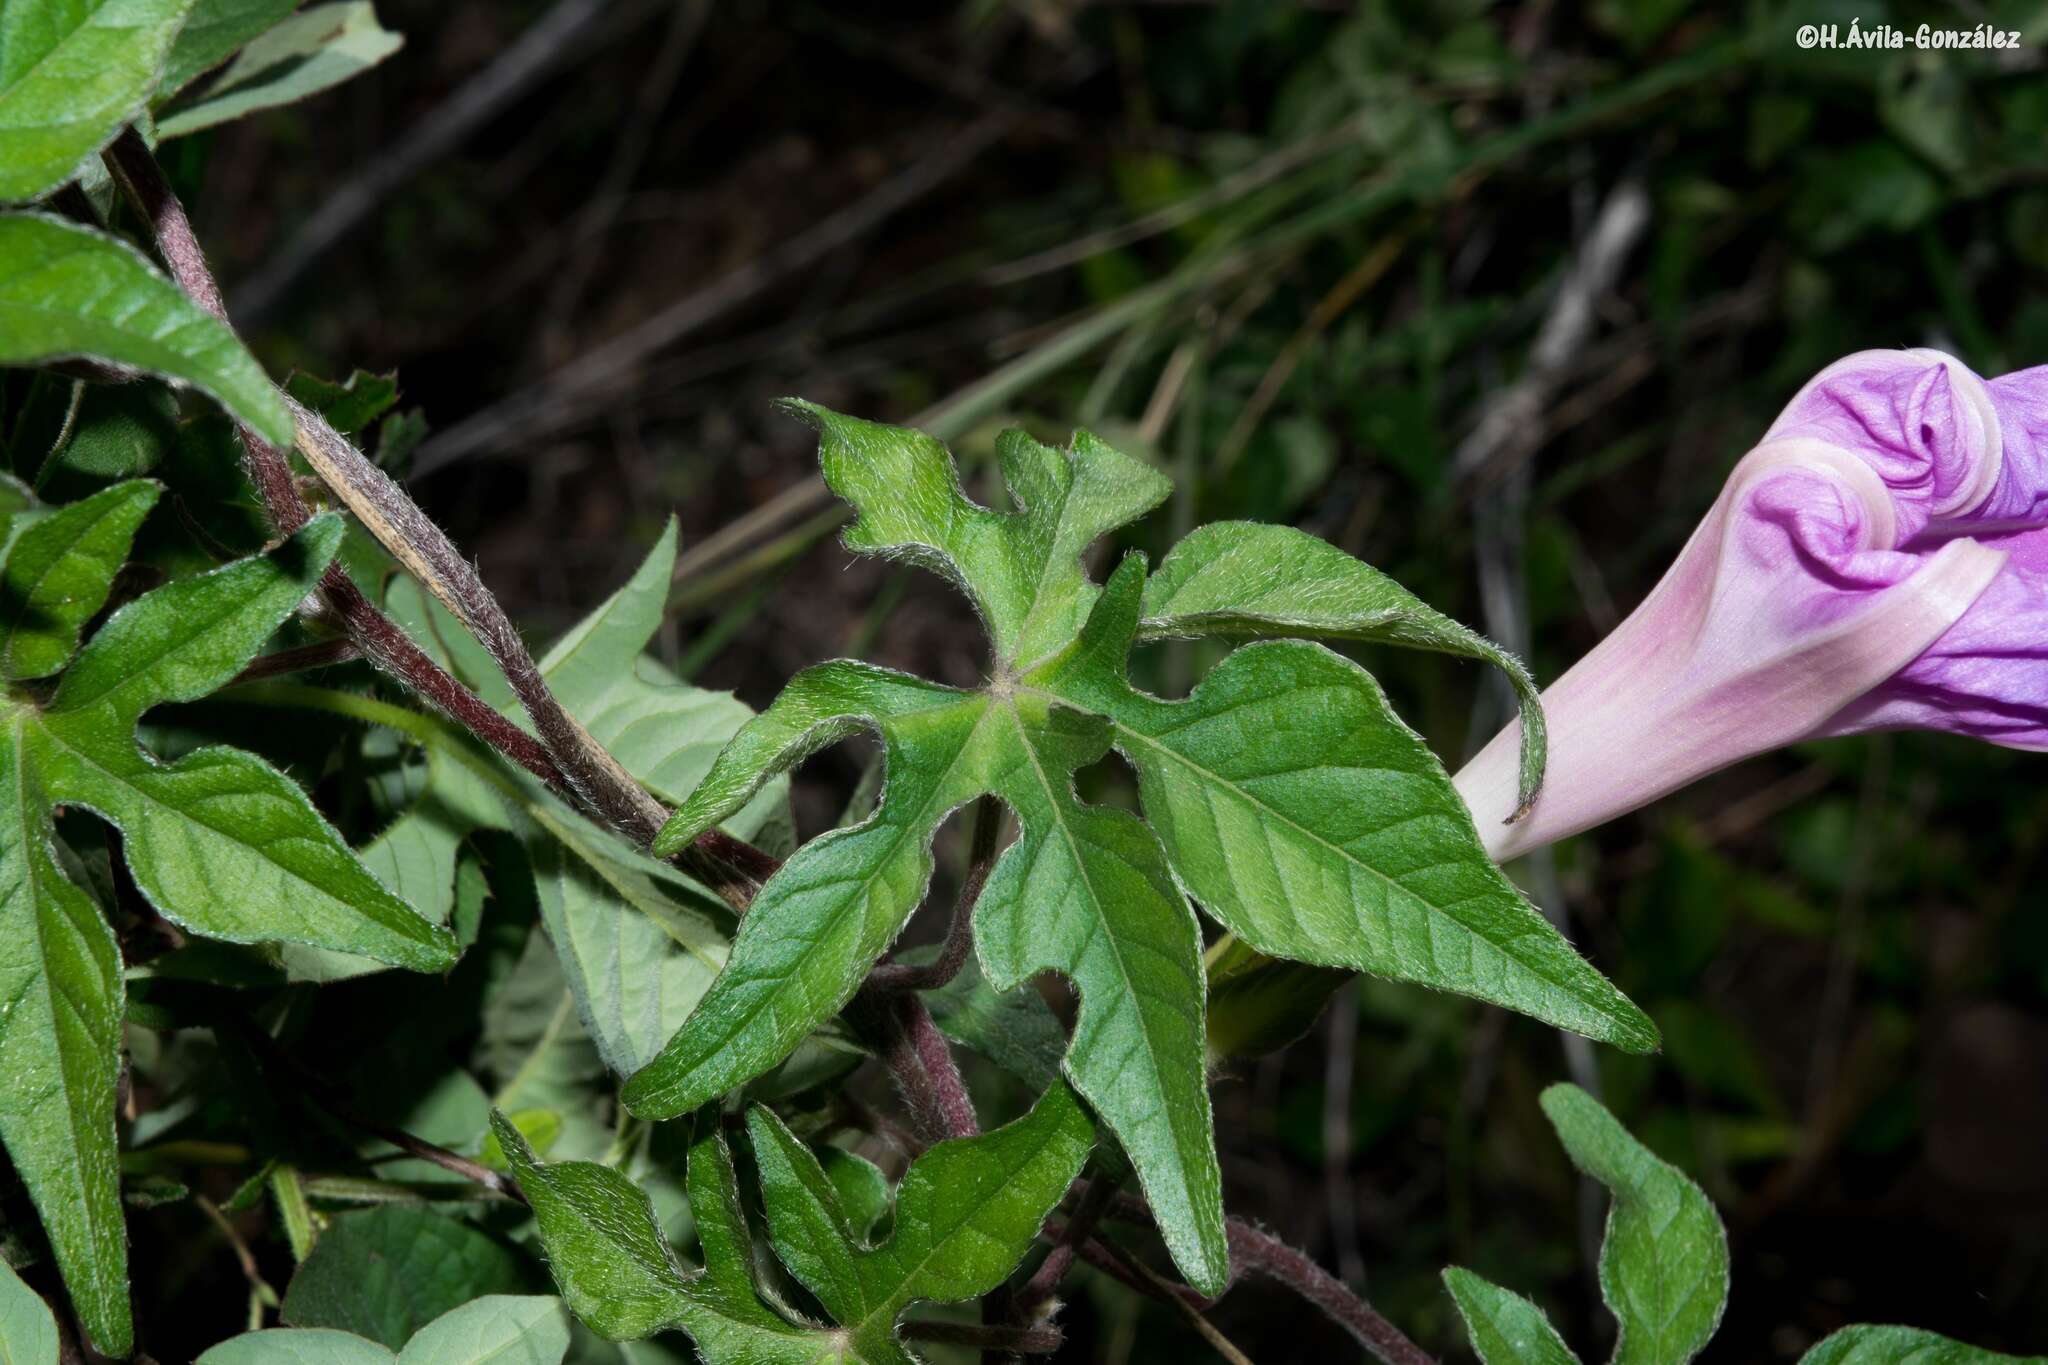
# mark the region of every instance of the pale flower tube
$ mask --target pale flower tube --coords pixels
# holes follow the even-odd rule
[[[1831,365],[1801,390],[1743,461],[1665,576],[1630,617],[1542,695],[1551,740],[1547,779],[1530,813],[1514,823],[1519,724],[1498,734],[1454,779],[1494,857],[1509,859],[1611,819],[1741,759],[1803,739],[1906,727],[1945,730],[2027,750],[2048,748],[2048,366],[1987,382],[1939,351],[1861,352]]]

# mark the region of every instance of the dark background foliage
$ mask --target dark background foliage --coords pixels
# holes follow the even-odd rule
[[[1751,4],[1433,0],[653,4],[596,6],[498,114],[395,181],[375,208],[280,295],[233,298],[347,182],[392,166],[409,131],[444,114],[547,8],[524,0],[382,0],[407,49],[373,74],[315,102],[172,145],[170,159],[250,341],[273,368],[393,370],[435,434],[414,455],[412,486],[540,639],[608,594],[675,511],[687,554],[663,648],[686,676],[762,705],[795,668],[846,652],[964,682],[983,665],[967,606],[926,576],[849,559],[835,544],[808,433],[769,409],[786,392],[882,420],[940,420],[979,490],[998,424],[1058,435],[1080,422],[1173,471],[1184,492],[1133,538],[1154,553],[1194,519],[1246,517],[1299,523],[1394,574],[1434,605],[1527,650],[1540,680],[1554,677],[1640,599],[1774,410],[1822,363],[1862,347],[1940,345],[1990,375],[2048,359],[2048,4],[1849,5],[1832,15]],[[1621,1119],[1707,1186],[1731,1227],[1735,1285],[1717,1359],[1784,1360],[1843,1322],[1904,1321],[1998,1349],[2048,1351],[2048,918],[2040,907],[2048,801],[2039,758],[1937,736],[1817,744],[1753,761],[1562,848],[1541,891],[1568,908],[1574,940],[1660,1022],[1668,1049],[1654,1060],[1597,1053],[1598,1080]],[[1534,1100],[1569,1064],[1553,1032],[1468,1002],[1364,982],[1285,1054],[1231,1063],[1216,1095],[1230,1204],[1317,1253],[1432,1349],[1463,1350],[1437,1271],[1459,1262],[1540,1299],[1575,1344],[1603,1341],[1581,1194]],[[1489,397],[1524,373],[1531,341],[1604,202],[1629,181],[1646,188],[1651,222],[1536,415],[1476,470],[1453,459]],[[239,1272],[185,1205],[138,1219],[138,1305],[166,1359],[239,1329]],[[1479,669],[1425,656],[1367,655],[1405,713],[1455,767],[1505,715]],[[1084,1281],[1063,1360],[1166,1361],[1203,1350],[1171,1314]],[[1994,55],[1799,51],[1798,20],[2019,28],[2022,50]],[[1249,1288],[1217,1310],[1217,1322],[1258,1361],[1350,1358],[1355,1348],[1282,1295]],[[868,756],[851,745],[813,762],[797,789],[806,834],[832,822]],[[404,1014],[371,983],[340,989],[371,1031]],[[393,1027],[390,1053],[465,1051],[466,1037]],[[1149,684],[1182,688],[1207,659],[1160,650]],[[1603,96],[1610,110],[1560,127],[1551,116]],[[1515,155],[1474,157],[1500,135],[1521,133]],[[924,193],[885,213],[908,176]]]

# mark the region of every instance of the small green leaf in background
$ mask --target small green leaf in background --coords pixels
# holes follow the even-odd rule
[[[161,139],[175,138],[259,111],[295,103],[343,83],[382,62],[403,47],[403,37],[382,27],[369,0],[348,0],[309,8],[276,24],[249,42],[217,77],[202,87],[194,87],[158,110],[157,131]]]
[[[59,1365],[59,1343],[56,1325],[49,1308],[42,1298],[24,1284],[4,1260],[0,1260],[0,1365]]]
[[[1837,1331],[1810,1349],[1801,1359],[1801,1365],[2044,1365],[2048,1357],[2014,1357],[1979,1349],[1926,1331],[1898,1326],[1858,1325]]]
[[[9,551],[0,580],[0,676],[9,681],[43,677],[62,669],[76,649],[80,630],[103,606],[140,523],[157,501],[159,486],[146,480],[131,480],[104,490],[83,501],[58,509],[23,533]]]
[[[288,16],[301,0],[197,0],[174,42],[152,100],[160,104],[198,77],[226,60],[241,47]]]
[[[483,1295],[521,1294],[539,1287],[539,1269],[518,1252],[473,1225],[419,1206],[396,1205],[339,1214],[326,1228],[292,1278],[282,1303],[281,1318],[291,1326],[337,1328],[398,1349],[429,1322]]]
[[[83,356],[190,384],[224,404],[275,445],[291,446],[295,423],[266,375],[228,327],[204,311],[127,244],[109,236],[47,215],[19,213],[0,215],[0,364],[21,365]]]
[[[1234,638],[1313,637],[1350,639],[1426,650],[1484,661],[1501,670],[1517,692],[1522,728],[1520,804],[1525,810],[1541,788],[1545,764],[1545,728],[1538,689],[1523,663],[1498,645],[1427,606],[1392,579],[1328,543],[1291,527],[1240,522],[1211,524],[1193,531],[1172,549],[1145,585],[1139,639],[1214,636]]]
[[[1578,1360],[1554,1330],[1545,1314],[1535,1304],[1464,1269],[1446,1268],[1443,1277],[1462,1318],[1475,1351],[1485,1365],[1578,1365]]]
[[[398,1354],[399,1365],[559,1365],[570,1342],[569,1319],[561,1300],[551,1296],[484,1295],[445,1314],[418,1331]]]
[[[390,1365],[395,1361],[400,1365],[560,1365],[570,1343],[569,1319],[560,1300],[550,1296],[487,1294],[451,1309],[419,1329],[396,1355],[385,1346],[348,1331],[322,1327],[272,1329],[244,1334],[216,1345],[199,1357],[197,1365]]]
[[[962,1302],[994,1290],[1022,1260],[1044,1223],[1079,1173],[1093,1145],[1093,1127],[1071,1090],[1056,1084],[1025,1117],[985,1135],[939,1143],[914,1160],[900,1185],[895,1224],[887,1240],[870,1248],[855,1232],[836,1187],[811,1151],[767,1108],[753,1107],[747,1116],[774,1248],[788,1269],[813,1292],[846,1332],[859,1359],[876,1364],[913,1360],[895,1337],[898,1318],[915,1301]]]
[[[1545,1090],[1540,1102],[1575,1165],[1614,1194],[1598,1269],[1603,1296],[1619,1323],[1620,1333],[1614,1358],[1616,1365],[1684,1365],[1704,1347],[1719,1325],[1729,1290],[1729,1252],[1721,1220],[1702,1190],[1684,1174],[1643,1147],[1606,1109],[1580,1088],[1560,1084]]]
[[[58,5],[45,0],[0,0],[0,201],[34,200],[64,182],[142,109],[194,0],[76,0]]]
[[[323,1328],[290,1329],[278,1328],[243,1334],[217,1344],[198,1357],[196,1365],[389,1365],[397,1358],[388,1348],[349,1332]]]

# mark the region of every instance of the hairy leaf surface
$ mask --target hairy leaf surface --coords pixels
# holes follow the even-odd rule
[[[1063,1070],[1129,1156],[1179,1268],[1198,1289],[1219,1292],[1229,1275],[1205,1070],[1201,935],[1182,887],[1255,948],[1312,963],[1369,970],[1481,997],[1640,1051],[1655,1046],[1655,1028],[1560,938],[1490,863],[1441,765],[1398,720],[1364,671],[1314,646],[1256,645],[1230,658],[1187,703],[1164,703],[1134,691],[1124,673],[1140,627],[1145,566],[1132,558],[1103,589],[1090,582],[1080,557],[1092,541],[1157,505],[1168,489],[1162,477],[1082,432],[1064,452],[1011,432],[996,447],[1016,511],[992,511],[966,499],[946,449],[928,437],[793,404],[819,431],[826,480],[859,514],[845,536],[851,549],[912,559],[957,582],[979,609],[993,643],[989,686],[963,693],[846,660],[809,669],[734,738],[655,841],[668,854],[739,809],[764,780],[862,726],[882,735],[888,778],[873,816],[801,848],[754,899],[726,966],[693,1016],[623,1093],[634,1113],[661,1119],[703,1105],[775,1065],[849,999],[922,899],[932,870],[928,844],[947,811],[993,793],[1017,814],[1023,834],[1001,858],[975,910],[974,936],[989,985],[1003,992],[1048,969],[1072,980],[1081,1000]],[[1310,626],[1493,657],[1496,652],[1392,588],[1346,619],[1329,603],[1347,590],[1330,564],[1307,565],[1331,581],[1301,604],[1229,604],[1199,568],[1200,544],[1185,559],[1189,610],[1161,606],[1162,634],[1228,626],[1228,633],[1305,633]],[[1152,825],[1077,798],[1073,775],[1115,746],[1138,766]]]
[[[0,214],[0,364],[24,364],[85,356],[195,386],[226,406],[276,445],[291,446],[294,432],[292,417],[259,365],[227,327],[198,306],[127,244],[96,231],[41,213]],[[21,2],[9,10],[34,8]]]
[[[2041,1365],[2048,1357],[2013,1357],[1980,1349],[1922,1330],[1897,1326],[1861,1325],[1840,1329],[1810,1349],[1801,1359],[1801,1365]]]
[[[79,0],[57,5],[44,0],[5,0],[0,5],[0,201],[35,199],[68,179],[142,109],[194,0]]]
[[[1455,1267],[1444,1270],[1444,1281],[1464,1322],[1474,1350],[1484,1365],[1578,1365],[1578,1359],[1560,1338],[1541,1309],[1527,1299],[1491,1283],[1469,1271]]]
[[[1140,639],[1214,635],[1236,638],[1309,636],[1350,639],[1422,649],[1480,660],[1499,668],[1517,692],[1522,728],[1520,805],[1525,808],[1534,800],[1543,780],[1546,735],[1538,688],[1522,663],[1502,647],[1427,606],[1389,577],[1322,540],[1290,527],[1239,522],[1210,524],[1192,532],[1163,559],[1144,590]]]
[[[1615,1365],[1683,1365],[1704,1347],[1719,1325],[1728,1292],[1729,1254],[1723,1224],[1703,1191],[1684,1174],[1643,1147],[1604,1107],[1577,1086],[1555,1085],[1544,1091],[1540,1102],[1575,1165],[1614,1194],[1598,1269],[1603,1296],[1621,1326]]]

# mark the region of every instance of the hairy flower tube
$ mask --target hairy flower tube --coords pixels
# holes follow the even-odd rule
[[[1528,815],[1514,822],[1519,724],[1498,735],[1454,779],[1495,858],[1515,857],[1620,815],[1739,760],[1798,740],[1901,728],[1945,730],[2019,748],[2048,749],[2048,366],[1986,381],[1938,350],[1858,352],[1827,367],[1803,388],[1731,474],[1719,497],[1663,578],[1636,611],[1542,695],[1551,741],[1547,781]]]

